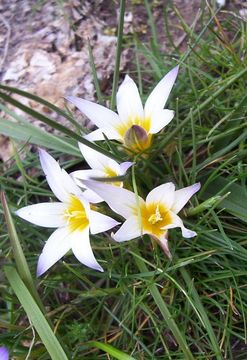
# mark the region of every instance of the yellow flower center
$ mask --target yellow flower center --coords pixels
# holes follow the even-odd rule
[[[136,153],[143,151],[149,148],[151,144],[152,140],[152,135],[150,134],[149,133],[151,125],[151,121],[149,117],[143,118],[136,116],[130,115],[126,122],[125,122],[117,127],[116,130],[119,134],[121,136],[122,142],[127,146],[125,147],[129,148]],[[131,134],[129,133],[130,129],[134,126],[137,126],[143,131],[143,135],[142,136],[138,136],[138,134]],[[145,133],[147,135],[143,136]]]
[[[70,230],[72,232],[76,230],[82,231],[83,230],[88,226],[89,222],[88,218],[87,218],[85,209],[81,201],[75,195],[71,195],[69,205],[68,203],[68,208],[65,210],[64,215]]]
[[[156,236],[159,236],[165,233],[167,230],[161,229],[164,227],[172,223],[172,218],[169,211],[164,205],[157,203],[152,203],[150,204],[146,204],[141,207],[141,218],[143,230],[147,232]]]
[[[116,171],[115,171],[111,168],[106,166],[104,169],[104,171],[106,175],[106,177],[110,177],[109,178],[113,177],[117,177],[118,175]],[[116,181],[112,181],[114,182],[107,182],[107,183],[112,185],[115,186],[121,187],[122,186],[122,182]]]

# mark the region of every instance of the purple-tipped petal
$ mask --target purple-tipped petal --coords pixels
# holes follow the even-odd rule
[[[9,358],[9,353],[7,348],[5,347],[0,347],[0,360],[8,360]]]
[[[163,77],[153,90],[149,96],[146,102],[144,110],[145,114],[145,117],[151,117],[152,114],[163,109],[166,103],[169,96],[178,74],[179,66],[177,66],[174,68]]]
[[[116,113],[109,109],[101,105],[76,97],[72,96],[69,96],[65,99],[69,101],[74,105],[85,115],[100,129],[106,129],[111,130],[112,136],[116,135],[117,137],[117,133],[114,129],[117,127],[116,126],[120,125],[120,121],[119,117]]]
[[[175,192],[175,196],[173,204],[171,210],[176,214],[180,211],[194,194],[200,189],[201,185],[200,183],[196,183],[192,185],[181,189],[176,191]]]
[[[118,175],[125,175],[125,174],[130,167],[135,163],[133,162],[124,162],[120,164],[120,174]]]

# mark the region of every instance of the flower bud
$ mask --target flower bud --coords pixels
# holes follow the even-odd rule
[[[125,136],[124,137],[124,142],[125,146],[135,152],[143,151],[149,147],[151,142],[151,136],[148,136],[148,135],[145,129],[138,125],[132,125],[126,132]]]

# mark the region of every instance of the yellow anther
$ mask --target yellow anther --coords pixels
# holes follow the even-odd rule
[[[148,218],[148,222],[152,224],[153,225],[160,221],[164,220],[163,219],[160,213],[159,209],[159,205],[156,206],[155,214],[153,214]]]

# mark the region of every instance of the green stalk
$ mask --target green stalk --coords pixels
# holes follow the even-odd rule
[[[121,55],[122,46],[123,34],[124,17],[125,9],[125,0],[121,0],[120,3],[120,10],[119,21],[117,39],[117,46],[116,53],[115,68],[113,78],[113,83],[111,101],[111,109],[114,110],[115,106],[115,102],[117,89],[119,77],[119,71]]]
[[[160,141],[160,145],[158,150],[159,150],[165,147],[170,141],[174,139],[174,138],[187,123],[191,121],[191,116],[193,118],[203,110],[215,99],[231,85],[236,81],[242,77],[247,73],[247,67],[243,68],[238,74],[230,78],[226,84],[216,91],[210,96],[200,105],[195,109],[190,112],[187,116],[181,123],[177,125],[175,129],[169,133],[168,134],[163,141]],[[157,150],[151,157],[150,155],[150,160],[156,156]]]
[[[38,333],[52,360],[68,360],[68,359],[62,347],[50,326],[46,318],[45,318],[37,304],[17,272],[14,268],[6,267],[4,269],[7,278],[13,290],[18,298],[26,313],[30,321]]]
[[[180,331],[170,312],[159,291],[157,287],[154,283],[152,284],[147,285],[153,298],[170,330],[171,330],[176,340],[184,355],[184,359],[189,360],[194,360],[194,357],[191,352],[187,344],[183,334]],[[148,272],[148,269],[145,263],[141,257],[137,249],[135,251],[139,256],[135,258],[136,263],[140,271],[144,273]]]
[[[1,199],[2,205],[7,227],[10,240],[13,251],[15,261],[18,272],[23,282],[24,282],[32,296],[42,311],[45,313],[44,308],[35,286],[25,257],[19,240],[13,220],[8,206],[4,192],[1,192]]]

